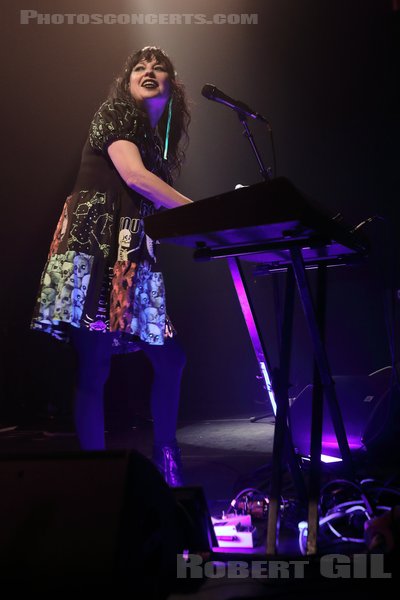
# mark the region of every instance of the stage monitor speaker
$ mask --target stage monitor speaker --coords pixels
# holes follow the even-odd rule
[[[138,452],[107,451],[18,456],[0,456],[0,585],[7,583],[53,584],[58,583],[72,584],[76,583],[107,584],[117,581],[132,586],[132,591],[142,583],[148,588],[147,597],[158,597],[158,586],[168,586],[176,577],[176,554],[183,551],[184,541],[174,495],[152,463]]]
[[[379,438],[387,425],[390,413],[391,389],[391,367],[387,367],[366,376],[334,376],[335,389],[350,449],[355,450],[367,447],[371,441]],[[305,457],[310,455],[311,414],[313,385],[307,385],[294,400],[291,405],[289,414],[293,443],[298,452]],[[333,425],[331,419],[328,404],[324,395],[323,418],[322,453],[340,458],[340,454]]]
[[[219,545],[215,533],[204,492],[202,487],[198,486],[189,486],[184,487],[173,488],[172,491],[179,510],[178,514],[179,516],[181,529],[184,533],[185,539],[185,548],[194,553],[206,554]]]

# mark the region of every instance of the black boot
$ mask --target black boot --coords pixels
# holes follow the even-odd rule
[[[163,446],[155,445],[153,448],[153,461],[164,478],[167,484],[171,487],[179,487],[183,485],[181,454],[180,448],[177,444]]]

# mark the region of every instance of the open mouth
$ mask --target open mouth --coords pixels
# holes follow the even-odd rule
[[[146,80],[142,85],[142,87],[144,87],[148,89],[154,89],[158,87],[158,85],[156,81],[152,80]]]

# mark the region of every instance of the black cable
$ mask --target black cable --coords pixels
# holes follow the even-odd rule
[[[271,126],[268,122],[267,127],[270,137],[271,148],[273,164],[273,177],[276,178],[277,174],[277,167],[276,152],[273,131]]]
[[[321,489],[321,496],[322,496],[326,489],[334,485],[347,485],[354,488],[361,494],[362,490],[360,485],[350,480],[344,479],[337,479],[326,483]]]

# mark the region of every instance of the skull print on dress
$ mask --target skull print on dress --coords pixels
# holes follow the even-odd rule
[[[61,255],[54,255],[49,259],[47,267],[42,276],[42,291],[38,300],[39,304],[39,314],[41,319],[51,322],[51,320],[71,322],[78,325],[80,321],[90,279],[90,273],[92,265],[92,257],[71,251]]]
[[[40,299],[41,305],[41,311],[40,313],[42,318],[46,320],[50,320],[53,315],[54,309],[53,305],[56,294],[55,290],[51,288],[43,288]]]
[[[128,251],[130,247],[132,236],[131,232],[127,229],[122,229],[119,233],[118,261],[128,261]]]
[[[139,335],[141,339],[153,345],[162,345],[164,341],[165,322],[166,318],[165,311],[165,293],[163,277],[161,273],[152,273],[149,264],[143,263],[139,268],[137,274],[134,301],[134,314],[140,318],[132,320],[132,333]]]
[[[79,255],[75,257],[74,262],[74,270],[75,276],[78,280],[81,285],[82,281],[82,280],[85,275],[88,275],[90,267],[88,259],[85,256]]]

